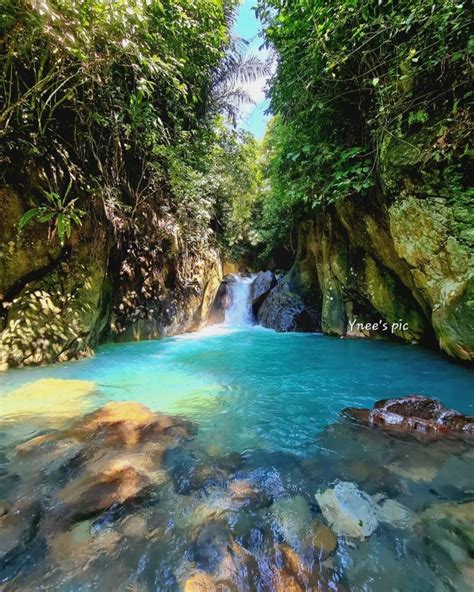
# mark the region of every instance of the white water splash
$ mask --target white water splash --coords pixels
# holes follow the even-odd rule
[[[232,326],[251,326],[253,322],[249,296],[250,286],[256,276],[242,276],[233,274],[234,281],[228,284],[231,297],[231,303],[225,314],[225,325]]]

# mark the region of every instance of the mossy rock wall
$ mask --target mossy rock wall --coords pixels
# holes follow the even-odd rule
[[[473,246],[474,212],[467,207],[463,194],[459,198],[442,185],[450,181],[438,172],[422,174],[425,169],[424,156],[431,140],[426,135],[411,138],[412,148],[407,150],[406,142],[392,138],[384,140],[381,156],[379,186],[367,200],[357,196],[319,210],[314,219],[301,225],[298,252],[291,274],[299,274],[304,285],[312,284],[315,301],[321,300],[322,328],[326,334],[345,336],[388,336],[411,342],[423,342],[434,345],[453,357],[469,360],[474,359],[474,250]],[[396,328],[392,331],[359,329],[356,325],[381,322]],[[404,329],[395,327],[400,321],[409,327]],[[314,254],[308,267],[309,252]]]
[[[134,313],[124,316],[120,308],[120,304],[115,304],[112,316],[109,338],[115,341],[121,342],[154,339],[199,330],[207,324],[211,308],[222,280],[222,268],[220,260],[216,251],[211,250],[195,260],[186,279],[187,287],[182,284],[167,285],[166,281],[160,283],[157,287],[157,298],[141,305],[142,310],[137,319]],[[176,275],[175,262],[169,261],[161,263],[161,270],[165,278]],[[125,299],[129,291],[125,290]],[[119,311],[120,317],[116,317]]]
[[[133,233],[118,238],[107,226],[88,217],[84,218],[80,233],[76,230],[63,248],[56,239],[48,240],[47,226],[32,222],[21,232],[17,231],[19,218],[32,205],[28,196],[21,196],[10,188],[0,188],[0,204],[5,215],[0,221],[1,240],[0,289],[1,314],[0,327],[1,368],[42,364],[81,358],[92,354],[100,342],[109,340],[124,341],[155,338],[199,329],[206,324],[213,301],[222,279],[221,263],[217,251],[209,248],[190,257],[183,240],[169,240],[153,231],[158,226],[152,212],[145,212],[142,218],[146,222]]]
[[[2,307],[0,347],[2,367],[41,364],[80,358],[90,354],[96,346],[108,322],[110,303],[110,283],[107,276],[108,254],[108,242],[104,233],[94,233],[86,221],[82,238],[75,232],[67,245],[62,248],[57,240],[48,241],[47,230],[43,224],[31,223],[22,233],[18,233],[17,224],[20,217],[28,208],[28,202],[9,189],[5,189],[0,192],[3,206],[9,215],[2,220],[1,237],[2,264],[0,276]]]

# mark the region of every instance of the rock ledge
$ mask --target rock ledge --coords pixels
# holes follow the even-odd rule
[[[460,437],[474,439],[474,417],[466,416],[455,410],[446,407],[439,401],[425,396],[415,395],[409,395],[398,398],[381,400],[376,402],[373,409],[347,408],[343,410],[343,414],[361,424],[378,427],[392,431],[410,434],[424,434],[434,436]]]

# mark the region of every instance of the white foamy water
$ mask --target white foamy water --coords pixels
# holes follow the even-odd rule
[[[225,314],[225,325],[232,326],[251,326],[253,323],[251,308],[249,298],[250,286],[256,276],[242,276],[233,274],[234,281],[229,284],[229,288],[231,299],[231,303]]]

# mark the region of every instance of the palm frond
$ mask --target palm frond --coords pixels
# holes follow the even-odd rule
[[[226,54],[214,74],[211,87],[211,92],[214,109],[227,115],[236,124],[239,106],[253,102],[249,94],[243,87],[259,79],[270,75],[272,71],[272,59],[263,60],[255,54],[245,52],[248,42],[238,37],[232,37]]]

